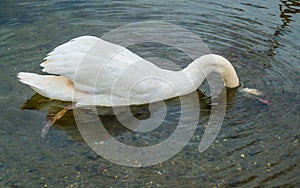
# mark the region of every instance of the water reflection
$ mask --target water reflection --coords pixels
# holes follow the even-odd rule
[[[116,137],[123,137],[125,132],[130,132],[130,130],[122,125],[117,118],[123,117],[121,116],[127,117],[127,107],[119,107],[116,109],[109,107],[97,107],[97,113],[103,124],[110,134]],[[26,110],[36,110],[45,112],[47,115],[45,121],[46,121],[52,117],[62,109],[67,106],[71,104],[71,102],[68,102],[50,99],[42,96],[37,93],[35,93],[30,99],[25,102],[21,109]],[[173,128],[169,127],[172,132],[181,113],[181,102],[179,97],[175,98],[164,101],[166,103],[168,110],[167,116],[163,123],[173,124]],[[73,112],[69,111],[64,117],[57,121],[53,126],[54,129],[63,130],[67,130],[70,137],[74,137],[76,141],[79,135],[77,131],[72,131],[69,127],[76,129],[76,122],[74,121],[74,117]],[[211,98],[204,93],[199,89],[196,93],[199,100],[199,104],[200,116],[206,117],[210,116],[211,112],[211,108],[212,102]],[[143,120],[148,119],[151,115],[149,109],[149,104],[144,105],[138,105],[130,107],[131,112],[136,119]],[[226,89],[227,96],[226,99],[227,103],[226,107],[227,111],[232,105],[233,101],[235,97],[236,89]],[[152,114],[160,114],[162,109],[158,106],[157,108],[152,108]],[[166,128],[165,127],[161,127],[150,134],[156,134]],[[126,119],[125,122],[136,122],[132,119]],[[145,132],[145,135],[140,136],[144,138],[147,137]],[[154,142],[158,142],[149,140],[148,143]],[[162,140],[166,137],[163,137],[159,140]],[[88,109],[85,113],[89,113]],[[137,125],[131,125],[134,126],[139,126]],[[175,122],[171,121],[174,120]]]
[[[113,1],[97,2],[77,1],[72,5],[65,2],[61,4],[54,1],[5,1],[0,2],[0,38],[1,87],[0,132],[0,158],[3,162],[0,166],[0,187],[87,187],[98,186],[107,187],[115,185],[121,187],[200,187],[231,187],[235,186],[254,187],[296,187],[300,184],[299,175],[300,138],[299,133],[299,49],[299,1],[235,1],[219,0],[215,3],[208,1],[175,1],[171,3],[164,1]],[[204,39],[213,52],[220,54],[231,60],[245,86],[261,90],[272,105],[264,105],[251,98],[235,93],[227,111],[224,124],[215,142],[207,151],[199,154],[198,146],[210,113],[209,100],[201,106],[201,122],[187,147],[168,161],[151,167],[135,169],[115,165],[95,154],[83,141],[76,127],[72,111],[67,113],[49,132],[45,141],[41,142],[40,133],[46,113],[50,116],[65,106],[57,101],[49,101],[41,102],[41,110],[19,110],[26,99],[32,95],[32,90],[20,84],[15,77],[16,73],[21,71],[40,72],[38,65],[44,56],[56,46],[77,36],[86,34],[100,36],[112,29],[133,22],[157,19],[177,24],[188,29]],[[114,136],[121,141],[125,139],[130,143],[137,139],[128,130],[121,127],[113,116],[99,115],[104,122],[111,123],[106,128]],[[191,60],[171,54],[172,61],[176,62],[181,67],[185,67]],[[168,57],[170,52],[148,48],[149,57],[158,53],[163,57]],[[148,117],[147,106],[135,115],[142,119]],[[164,133],[160,132],[151,135],[153,140],[159,140]],[[177,116],[176,101],[173,106],[169,104],[176,117]],[[270,56],[266,53],[270,49],[278,53],[271,52]],[[176,118],[171,117],[168,121],[175,122]],[[170,125],[165,131],[172,130]]]
[[[279,4],[280,15],[279,15],[282,21],[282,25],[278,26],[275,31],[272,45],[268,52],[268,55],[272,56],[277,54],[276,53],[275,51],[280,45],[280,43],[275,39],[278,37],[284,35],[286,28],[289,24],[289,23],[293,21],[292,17],[294,13],[295,14],[300,13],[300,3],[296,1],[290,0],[292,1],[281,0],[281,4]]]

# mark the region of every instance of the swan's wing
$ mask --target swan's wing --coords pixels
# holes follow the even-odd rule
[[[135,63],[139,62],[138,64],[144,67],[151,67],[150,63],[127,49],[121,46],[113,44],[96,37],[90,36],[83,36],[74,39],[57,47],[51,52],[50,52],[41,65],[43,67],[43,71],[52,74],[61,75],[70,79],[73,83],[75,88],[90,93],[109,93],[115,79],[122,74],[127,67]]]

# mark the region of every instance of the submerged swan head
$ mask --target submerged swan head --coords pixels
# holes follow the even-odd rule
[[[221,56],[213,54],[205,55],[195,60],[184,69],[180,71],[172,71],[160,68],[123,47],[103,40],[99,38],[90,36],[81,36],[57,47],[51,52],[47,56],[42,64],[43,71],[55,75],[42,75],[20,72],[18,75],[20,81],[30,86],[33,90],[46,97],[64,101],[73,101],[79,104],[86,105],[111,106],[117,106],[139,104],[143,104],[171,98],[190,93],[198,89],[209,73],[214,72],[220,73],[223,77],[225,86],[231,88],[239,87],[239,80],[235,70],[229,61]]]

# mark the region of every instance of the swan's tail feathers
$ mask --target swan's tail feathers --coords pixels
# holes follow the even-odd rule
[[[30,86],[33,90],[42,95],[49,98],[61,100],[66,101],[72,101],[72,92],[74,91],[74,87],[71,81],[66,78],[62,76],[48,75],[42,75],[31,73],[24,72],[20,72],[17,76],[21,82]]]
[[[19,72],[17,75],[17,76],[19,79],[19,81],[30,86],[34,87],[38,87],[40,85],[40,81],[39,83],[38,78],[42,75],[38,75],[33,73],[21,72]]]

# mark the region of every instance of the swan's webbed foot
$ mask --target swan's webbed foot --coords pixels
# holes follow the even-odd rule
[[[46,122],[41,132],[41,137],[44,138],[45,138],[50,128],[56,121],[57,120],[58,120],[63,117],[64,114],[68,111],[74,108],[74,105],[69,105],[64,108],[54,116],[47,121]]]

